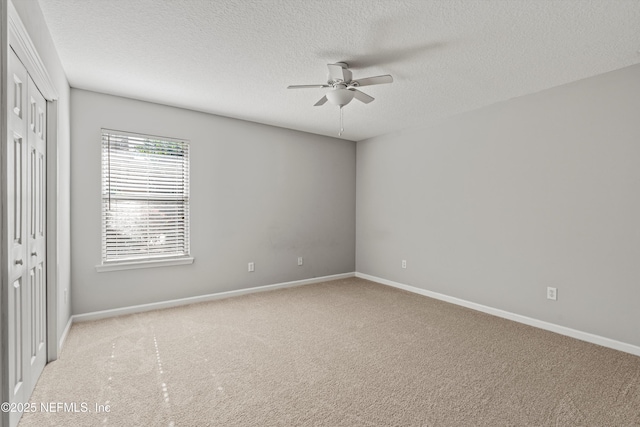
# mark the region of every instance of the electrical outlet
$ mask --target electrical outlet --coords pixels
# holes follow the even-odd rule
[[[303,257],[298,257],[297,265],[300,266],[304,265],[303,264]]]
[[[65,304],[68,303],[68,290],[66,289],[64,289],[64,300]]]
[[[557,288],[553,287],[547,287],[547,299],[552,300],[557,300]]]
[[[401,264],[403,269],[406,269],[407,267],[407,262],[406,260],[402,260],[402,263]]]
[[[248,265],[248,272],[253,272],[255,271],[255,267],[254,262],[249,262]]]

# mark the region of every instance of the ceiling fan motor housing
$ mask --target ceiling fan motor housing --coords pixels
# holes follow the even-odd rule
[[[347,64],[345,63],[338,63],[334,65],[340,65],[342,68],[342,75],[343,75],[341,79],[333,77],[329,74],[328,79],[328,84],[329,84],[333,86],[343,83],[347,84],[351,82],[352,78],[352,72],[347,68]]]

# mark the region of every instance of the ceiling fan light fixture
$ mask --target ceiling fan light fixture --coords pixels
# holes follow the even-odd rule
[[[338,88],[328,92],[326,95],[327,100],[335,105],[342,106],[346,105],[354,98],[355,94],[354,92],[345,88]]]

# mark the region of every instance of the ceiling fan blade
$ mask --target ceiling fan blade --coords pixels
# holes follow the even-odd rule
[[[320,84],[316,85],[291,85],[287,87],[287,89],[291,89],[308,88],[323,88],[332,87],[329,85],[323,84]]]
[[[354,97],[360,101],[366,104],[367,104],[371,102],[376,98],[374,98],[356,89],[348,89],[354,92]]]
[[[353,83],[357,82],[357,86],[367,86],[372,85],[392,83],[393,79],[391,75],[382,75],[380,76],[370,77],[368,78],[358,79],[352,82]]]
[[[346,70],[342,65],[338,64],[327,64],[329,70],[329,74],[330,80],[337,80],[348,81],[347,76],[345,76],[345,70]]]
[[[326,103],[327,102],[327,98],[328,97],[324,96],[315,104],[313,105],[316,106],[320,106]]]

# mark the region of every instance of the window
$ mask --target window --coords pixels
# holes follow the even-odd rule
[[[97,267],[99,271],[124,268],[135,268],[146,266],[190,263],[189,234],[189,142],[161,137],[142,135],[102,129],[102,266]]]

